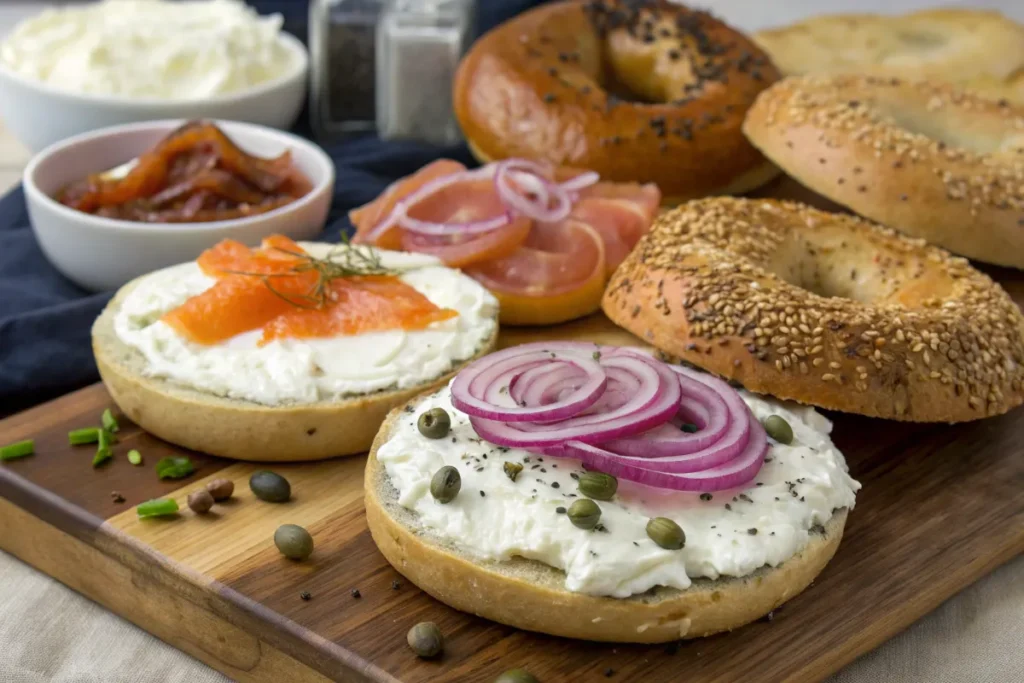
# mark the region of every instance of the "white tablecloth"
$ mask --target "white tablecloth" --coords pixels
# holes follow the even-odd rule
[[[0,683],[219,683],[228,680],[199,662],[160,641],[4,553],[0,552]],[[898,636],[839,672],[830,683],[928,682],[933,683],[1005,683],[1024,680],[1024,558],[1018,558],[949,601]],[[697,4],[709,7],[741,29],[750,30],[783,23],[818,12],[845,11],[906,11],[935,4],[916,0],[706,0]],[[0,129],[0,191],[15,183],[26,153]],[[0,35],[16,21],[38,10],[41,3],[3,2],[0,6]],[[1024,0],[959,2],[966,6],[996,8],[1024,22]]]

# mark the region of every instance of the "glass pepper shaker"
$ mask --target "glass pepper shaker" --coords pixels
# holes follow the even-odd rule
[[[380,138],[414,140],[437,145],[452,145],[462,140],[454,112],[452,89],[456,68],[471,40],[475,16],[473,0],[393,0],[385,10],[378,25],[376,47],[376,123]]]
[[[310,114],[312,127],[316,136],[322,140],[336,139],[353,133],[372,132],[376,124],[376,71],[375,66],[377,25],[389,0],[311,0],[309,13],[309,43],[311,58]]]

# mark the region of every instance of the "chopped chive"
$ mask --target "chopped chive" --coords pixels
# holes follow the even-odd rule
[[[92,461],[92,466],[95,468],[108,461],[112,458],[112,452],[109,447],[100,446],[98,449]]]
[[[34,440],[28,439],[8,445],[0,449],[0,460],[11,460],[28,456],[34,454]]]
[[[117,440],[115,436],[111,432],[106,429],[101,429],[98,436],[98,444],[100,449],[109,449]]]
[[[73,430],[68,433],[69,443],[73,446],[97,443],[100,437],[100,429],[93,427]]]
[[[128,461],[133,465],[142,465],[142,457],[140,451],[133,449],[128,452],[127,457]]]
[[[167,457],[160,460],[156,466],[156,471],[159,479],[180,479],[191,474],[196,470],[193,464],[187,457],[181,456]]]
[[[101,421],[103,428],[110,432],[119,432],[119,426],[110,409],[108,408],[103,413],[101,417]]]
[[[177,503],[174,499],[155,499],[142,503],[137,506],[137,514],[140,519],[151,517],[174,515],[179,511],[179,507]]]

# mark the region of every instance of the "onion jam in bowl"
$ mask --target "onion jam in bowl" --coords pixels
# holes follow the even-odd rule
[[[121,125],[80,135],[48,147],[33,158],[25,169],[23,184],[32,229],[45,255],[60,272],[87,291],[114,290],[136,277],[164,267],[195,259],[201,252],[228,237],[251,245],[274,233],[300,240],[314,238],[323,228],[332,199],[335,176],[333,162],[317,145],[291,134],[257,125],[230,121],[198,122],[170,120]]]

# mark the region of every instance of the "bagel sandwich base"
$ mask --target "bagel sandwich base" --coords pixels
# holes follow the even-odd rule
[[[770,181],[779,171],[746,141],[740,129],[745,112],[759,92],[779,77],[766,55],[743,35],[707,14],[664,0],[631,3],[624,0],[572,0],[546,4],[515,17],[481,37],[464,57],[457,71],[453,95],[455,112],[473,155],[483,163],[513,157],[527,157],[598,172],[603,179],[618,182],[654,182],[660,187],[665,204],[712,194],[745,192]]]
[[[969,258],[1004,266],[1024,268],[1024,106],[983,98],[946,85],[866,76],[790,77],[762,93],[750,110],[742,128],[751,142],[788,174],[813,191],[861,215]]]
[[[960,422],[1001,414],[1024,403],[1024,315],[1003,289],[965,260],[857,217],[824,212],[794,202],[719,198],[691,202],[656,218],[651,230],[611,277],[602,305],[607,317],[674,360],[681,360],[738,383],[751,391],[834,410],[890,419],[921,422]]]
[[[995,11],[948,7],[913,12],[901,15],[857,14],[838,14],[817,16],[790,25],[759,31],[752,36],[756,43],[768,53],[784,75],[825,74],[854,74],[897,77],[915,80],[928,79],[956,84],[996,99],[1003,97],[1024,104],[1024,26]]]
[[[114,320],[123,302],[143,278],[139,278],[123,286],[104,310],[92,327],[92,347],[101,378],[115,403],[125,415],[142,429],[168,442],[212,455],[239,460],[277,462],[318,460],[364,452],[369,448],[378,429],[390,410],[422,392],[434,390],[446,384],[462,366],[495,349],[498,325],[472,357],[459,363],[449,372],[428,382],[402,390],[388,390],[333,400],[275,406],[215,395],[168,380],[147,376],[148,362],[141,352],[123,342],[114,331]]]
[[[389,416],[373,443],[367,462],[364,485],[367,522],[374,541],[388,562],[402,575],[436,599],[456,609],[517,628],[577,639],[612,642],[657,643],[700,637],[737,628],[759,619],[805,589],[831,560],[841,540],[847,516],[846,509],[837,510],[824,526],[817,528],[804,549],[775,568],[764,567],[743,578],[695,579],[687,590],[661,587],[627,598],[602,597],[565,590],[565,573],[541,562],[519,558],[501,562],[479,560],[471,552],[438,537],[419,523],[417,515],[398,504],[398,494],[376,455],[406,410],[398,407]],[[418,400],[408,404],[414,410]]]

